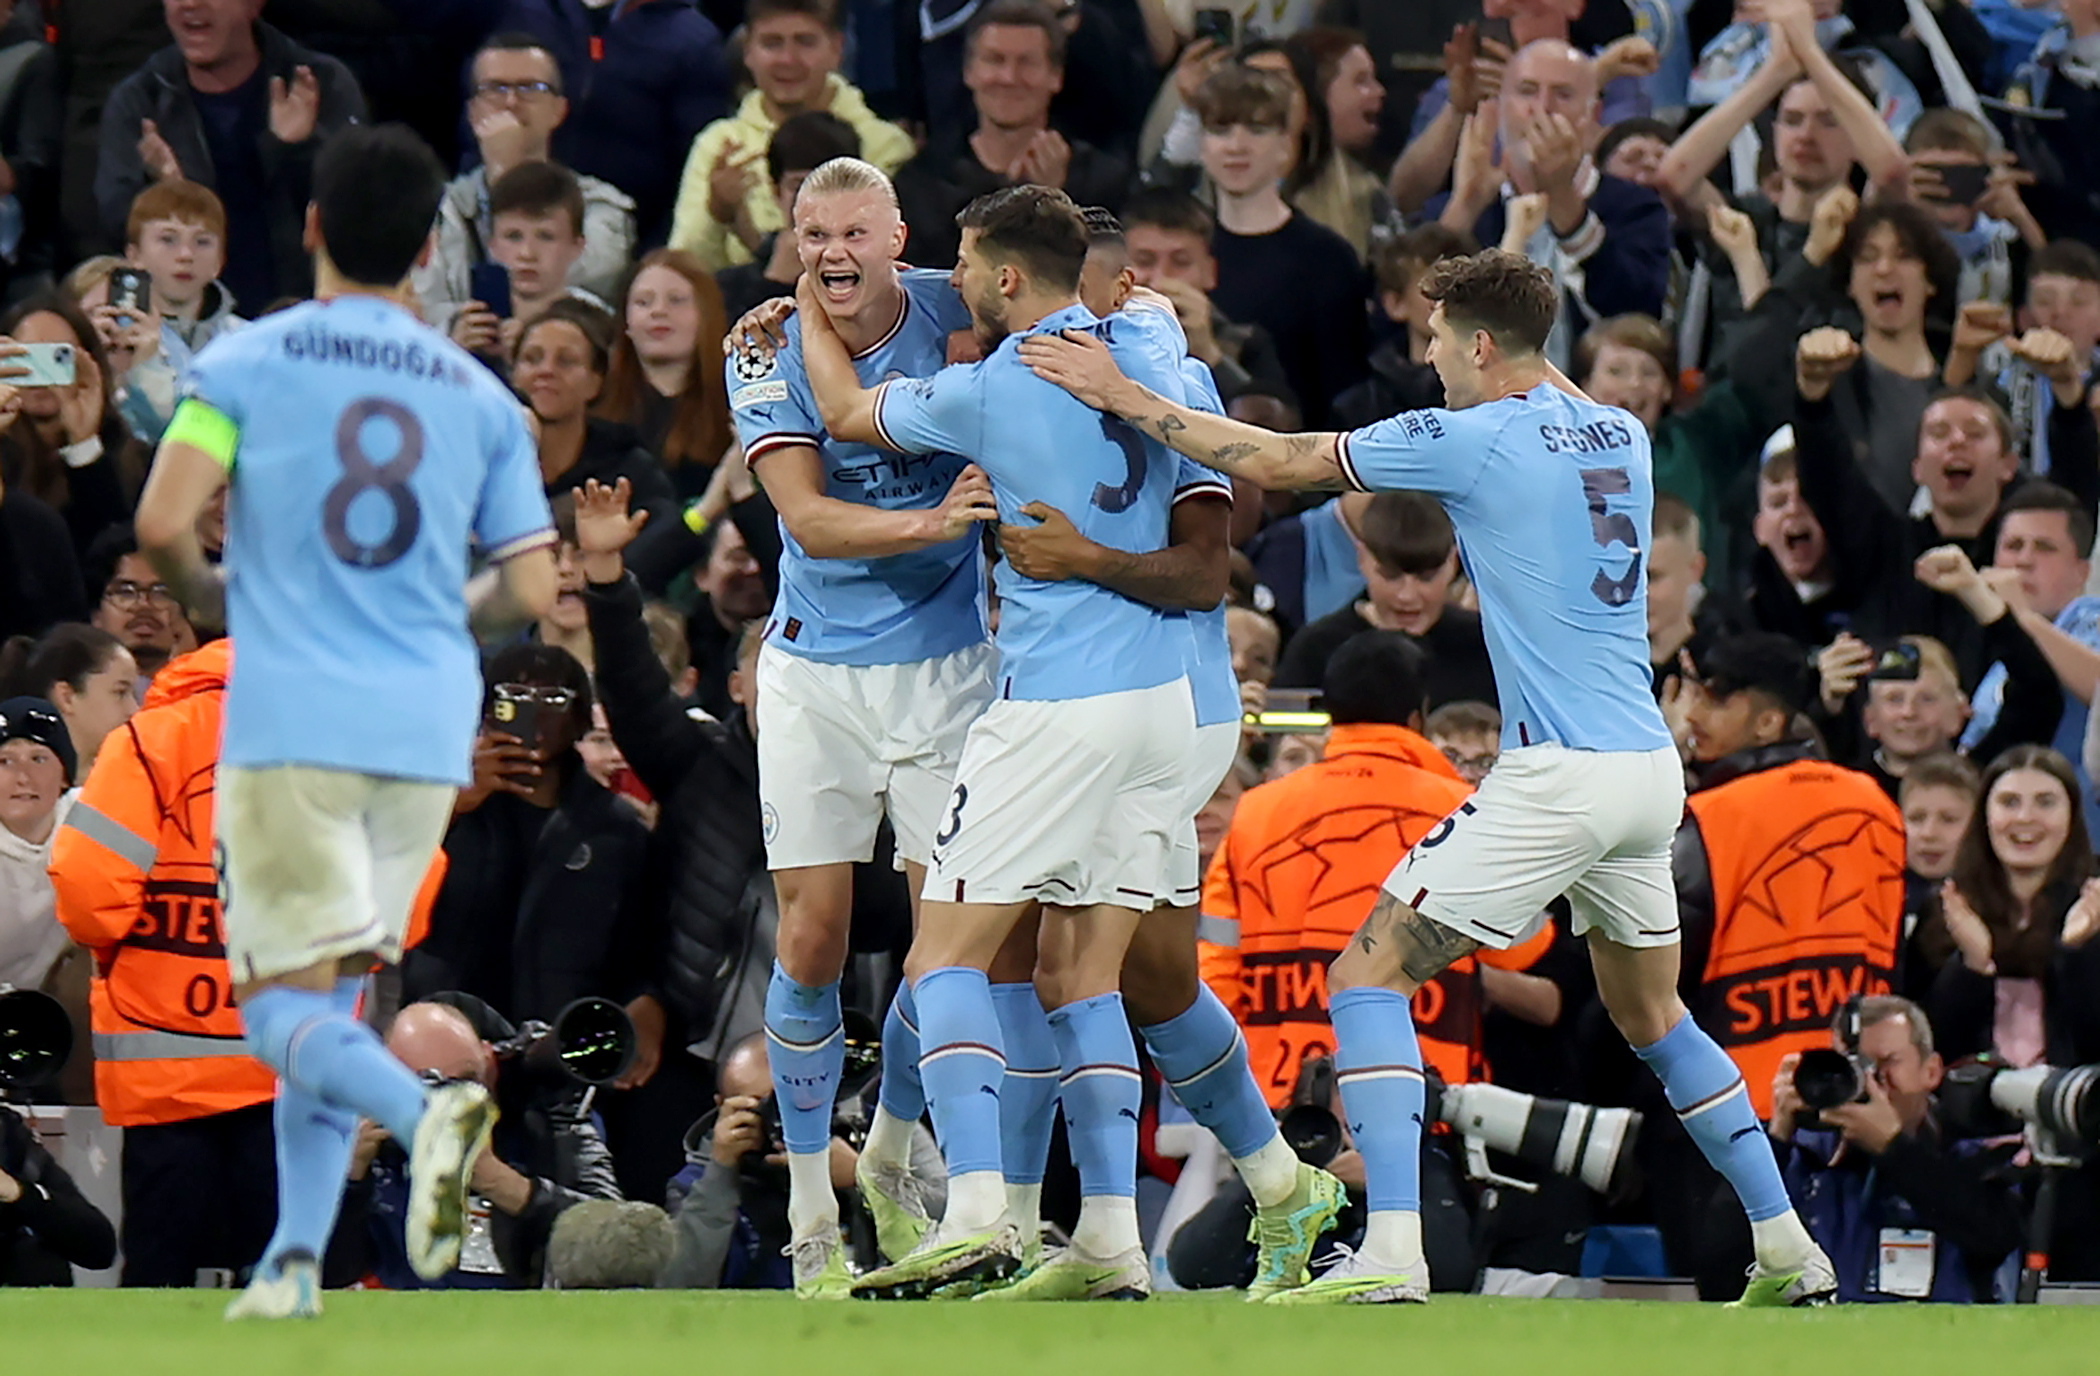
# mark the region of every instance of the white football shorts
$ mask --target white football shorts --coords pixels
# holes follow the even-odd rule
[[[399,961],[415,900],[443,842],[458,792],[453,785],[292,764],[252,768],[222,765],[216,773],[215,808],[227,957],[237,983],[276,977],[368,951],[387,963]]]
[[[893,826],[899,860],[926,864],[970,726],[992,699],[996,653],[989,643],[972,646],[941,658],[894,665],[853,666],[815,662],[768,644],[761,648],[758,664],[757,738],[764,841],[772,871],[870,860],[885,809]]]
[[[1612,941],[1627,947],[1662,947],[1679,941],[1676,896],[1671,871],[1671,847],[1684,811],[1682,763],[1673,747],[1644,752],[1594,752],[1545,743],[1504,752],[1477,792],[1414,846],[1385,882],[1384,889],[1426,916],[1490,947],[1506,948],[1531,934],[1547,904],[1564,894],[1569,898],[1577,937],[1595,928]]]
[[[1203,877],[1194,817],[1208,803],[1236,760],[1241,740],[1238,722],[1222,722],[1196,728],[1196,745],[1186,762],[1184,777],[1186,790],[1183,800],[1184,824],[1175,834],[1170,873],[1173,888],[1171,907],[1193,907],[1200,901]]]
[[[1112,904],[1144,912],[1173,898],[1172,855],[1190,789],[1189,768],[1196,745],[1193,705],[1183,679],[1156,687],[1061,701],[996,700],[971,729],[935,845],[923,895],[930,901],[1000,904],[1037,900],[1062,907]]]

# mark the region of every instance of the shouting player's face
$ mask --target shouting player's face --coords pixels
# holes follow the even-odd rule
[[[1434,368],[1443,384],[1448,409],[1457,410],[1480,404],[1484,398],[1478,331],[1464,338],[1453,326],[1439,303],[1430,315],[1430,339],[1425,358]]]
[[[894,201],[880,189],[799,195],[795,207],[795,228],[798,253],[803,269],[817,281],[819,302],[833,322],[848,322],[877,307],[893,313],[898,309],[896,263],[904,248],[906,233]]]

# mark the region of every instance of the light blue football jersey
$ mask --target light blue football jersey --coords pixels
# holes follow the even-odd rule
[[[1186,668],[1199,727],[1240,720],[1242,713],[1238,682],[1233,669],[1225,606],[1222,602],[1216,608],[1182,614],[1190,638]],[[1230,482],[1217,472],[1186,456],[1180,459],[1174,503],[1198,497],[1222,497],[1229,503],[1233,496]],[[1184,382],[1183,401],[1191,408],[1223,416],[1224,407],[1207,366],[1191,358],[1183,358],[1180,367]]]
[[[1407,412],[1340,437],[1338,448],[1343,475],[1360,490],[1418,490],[1440,497],[1452,519],[1465,566],[1475,586],[1504,722],[1504,749],[1550,741],[1590,751],[1649,751],[1673,743],[1653,694],[1647,642],[1645,545],[1651,528],[1654,498],[1650,441],[1641,423],[1628,413],[1543,384],[1530,391],[1459,411],[1428,409]]]
[[[779,597],[765,633],[768,644],[813,661],[850,665],[910,663],[943,656],[987,640],[983,545],[978,532],[929,549],[871,559],[817,559],[806,553],[783,523]],[[922,510],[939,506],[968,460],[951,453],[902,454],[868,445],[838,441],[825,434],[801,355],[799,317],[788,320],[789,346],[766,361],[738,353],[725,364],[732,415],[753,470],[763,482],[765,455],[789,446],[814,445],[824,469],[824,491],[832,498],[887,510]],[[902,274],[906,305],[893,330],[854,360],[863,386],[890,378],[927,376],[945,365],[948,333],[969,326],[969,316],[943,273],[913,269]]]
[[[1054,385],[1037,378],[1019,359],[1017,334],[979,363],[950,367],[930,377],[885,382],[876,399],[875,418],[886,445],[903,453],[958,452],[981,464],[992,482],[1003,522],[1026,522],[1019,508],[1038,500],[1066,513],[1081,532],[1103,545],[1135,553],[1164,549],[1179,466],[1175,455],[1119,419],[1096,412]],[[1184,677],[1188,643],[1186,630],[1158,610],[1085,581],[1045,582],[1018,577],[1005,561],[998,565],[1000,696],[1013,699],[1066,700],[1158,686]],[[1179,330],[1157,310],[1126,313],[1105,323],[1075,304],[1050,314],[1029,332],[1089,329],[1107,341],[1124,371],[1169,396],[1181,392]]]
[[[519,403],[480,363],[402,308],[370,296],[349,295],[294,307],[215,340],[193,359],[183,390],[229,417],[238,429],[225,537],[229,630],[237,647],[228,693],[222,760],[236,766],[303,764],[391,777],[467,785],[482,696],[480,667],[464,601],[471,546],[498,560],[553,539],[534,443]]]

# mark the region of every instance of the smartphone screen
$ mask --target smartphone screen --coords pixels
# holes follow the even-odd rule
[[[1222,8],[1204,8],[1195,10],[1193,24],[1193,36],[1198,40],[1209,39],[1226,48],[1234,46],[1234,20],[1230,11]]]
[[[108,304],[119,313],[119,318],[127,327],[134,323],[137,316],[147,313],[151,305],[151,275],[140,268],[120,267],[111,271],[108,282]]]
[[[499,319],[509,319],[513,312],[509,270],[499,263],[480,263],[470,268],[470,294],[472,299],[480,301]]]

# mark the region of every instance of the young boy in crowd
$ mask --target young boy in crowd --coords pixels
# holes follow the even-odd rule
[[[471,301],[457,314],[451,332],[453,340],[473,353],[509,355],[521,328],[559,299],[570,295],[604,310],[608,305],[590,292],[569,286],[570,269],[582,257],[586,243],[583,227],[585,204],[580,184],[571,170],[551,162],[527,162],[509,170],[490,189],[491,240],[488,246],[489,257],[509,271],[510,313],[500,319],[485,301]]]
[[[2052,388],[2036,370],[2013,357],[2010,344],[2015,322],[2002,308],[1971,304],[1963,308],[1942,377],[1951,386],[1965,385],[1979,376],[1992,384],[2012,422],[2025,465],[2036,474],[2047,475],[2051,467],[2047,441],[2047,418],[2055,403]],[[2072,343],[2074,357],[2085,360],[2088,377],[2100,358],[2100,252],[2082,241],[2060,238],[2037,249],[2026,261],[2025,300],[2017,321],[2018,330],[2049,329],[2065,335]]]
[[[1991,131],[1973,115],[1956,109],[1932,109],[1920,116],[1904,142],[1911,166],[1912,194],[1937,220],[1961,259],[1959,303],[1986,302],[2003,306],[2011,304],[2021,256],[2046,244],[2047,238],[2023,202],[2011,177],[1993,170]]]
[[[1913,762],[1899,786],[1897,800],[1904,820],[1906,843],[1904,930],[1906,945],[1924,915],[1930,911],[1942,884],[1952,876],[1959,848],[1975,812],[1981,787],[1979,771],[1968,759],[1950,751],[1936,751]],[[1906,968],[1904,988],[1918,994],[1926,976]]]
[[[1430,340],[1429,318],[1433,305],[1420,292],[1420,280],[1435,262],[1479,251],[1473,235],[1431,221],[1375,245],[1371,256],[1379,309],[1399,330],[1370,355],[1370,378],[1346,390],[1335,400],[1335,422],[1340,428],[1357,429],[1407,410],[1444,406],[1443,384],[1425,358]]]
[[[150,274],[153,306],[162,318],[161,352],[179,375],[191,357],[213,339],[244,323],[233,311],[233,296],[217,279],[225,264],[226,212],[214,191],[193,181],[174,179],[150,185],[133,200],[127,223],[126,263]]]
[[[1425,722],[1424,733],[1453,766],[1464,781],[1476,787],[1485,779],[1499,758],[1502,718],[1496,707],[1484,702],[1467,700],[1448,703],[1431,712]]]

